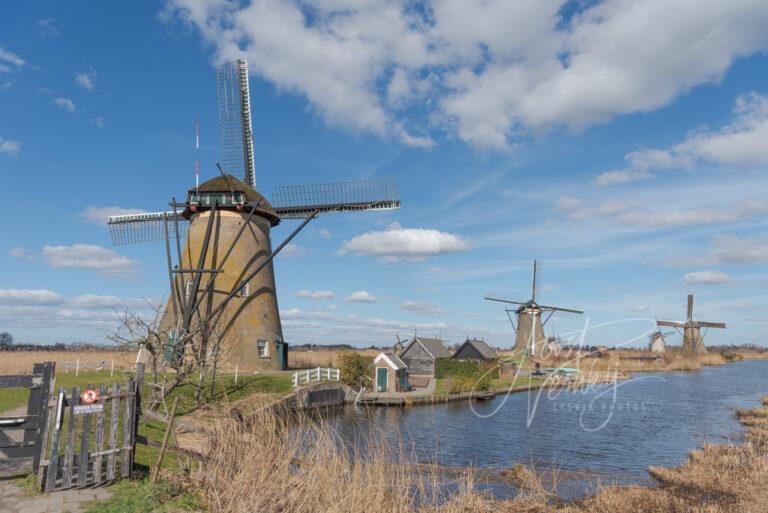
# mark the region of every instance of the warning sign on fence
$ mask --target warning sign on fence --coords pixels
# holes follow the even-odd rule
[[[82,403],[87,404],[92,404],[98,400],[99,396],[98,391],[94,389],[87,389],[81,393],[81,399]]]
[[[104,411],[104,405],[100,403],[101,404],[93,404],[77,405],[72,407],[72,414],[77,415],[89,414],[96,413],[100,413]]]

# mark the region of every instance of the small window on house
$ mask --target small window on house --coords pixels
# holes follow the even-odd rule
[[[263,340],[258,340],[257,345],[259,357],[264,358],[269,357],[268,345],[267,341]]]
[[[193,279],[191,278],[186,281],[185,290],[185,292],[186,296],[190,296],[192,293],[193,283]]]
[[[239,295],[242,297],[248,297],[249,295],[249,284],[247,281],[246,283],[242,285],[239,291]]]

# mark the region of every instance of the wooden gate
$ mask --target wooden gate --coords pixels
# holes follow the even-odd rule
[[[29,388],[29,397],[25,413],[13,416],[0,417],[0,477],[7,477],[26,473],[30,471],[37,471],[40,463],[48,410],[47,403],[53,379],[55,366],[54,362],[34,364],[32,375],[20,375],[0,376],[0,390],[14,388]]]
[[[98,387],[98,398],[92,402],[84,403],[84,398],[91,401],[95,394],[85,392],[96,389],[90,386],[82,388],[75,385],[69,395],[62,387],[58,392],[50,401],[47,428],[48,436],[44,436],[43,459],[39,464],[38,479],[41,487],[46,491],[94,485],[113,480],[119,475],[126,478],[131,477],[135,453],[136,433],[140,411],[140,394],[144,371],[143,365],[139,362],[135,379],[129,379],[122,388],[119,383],[114,383],[110,390],[103,384]]]

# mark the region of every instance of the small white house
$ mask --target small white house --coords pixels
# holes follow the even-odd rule
[[[375,392],[396,392],[409,389],[407,378],[407,366],[399,357],[391,353],[382,352],[373,360]]]

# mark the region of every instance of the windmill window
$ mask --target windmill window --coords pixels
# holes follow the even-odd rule
[[[186,296],[191,296],[192,292],[193,284],[193,279],[189,278],[191,279],[187,279],[185,287],[185,292]]]
[[[247,297],[250,295],[249,292],[249,284],[247,281],[246,283],[242,285],[239,291],[239,295],[242,297]]]
[[[269,357],[269,355],[268,344],[266,340],[259,340],[257,343],[258,354],[260,358],[265,358]]]

